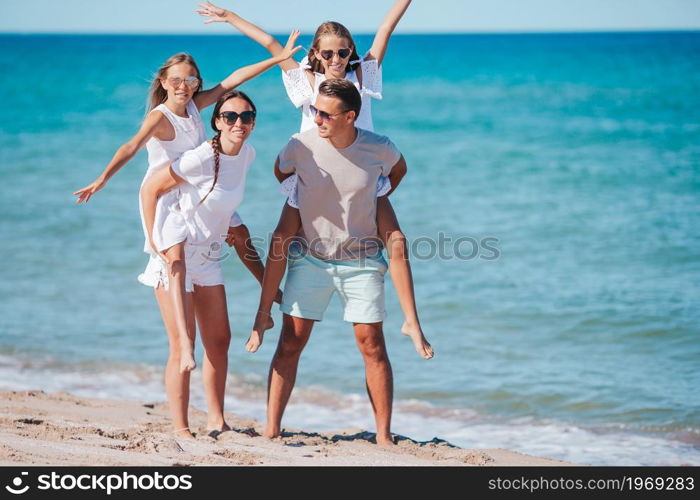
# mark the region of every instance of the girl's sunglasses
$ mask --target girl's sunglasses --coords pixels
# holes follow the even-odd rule
[[[178,88],[184,82],[189,88],[195,88],[200,84],[200,79],[195,76],[190,76],[184,79],[177,77],[171,77],[167,79],[168,83],[174,88]]]
[[[319,52],[322,58],[327,61],[333,58],[334,54],[337,53],[340,59],[345,59],[349,57],[352,52],[351,48],[344,48],[337,51],[330,50],[322,50]]]
[[[244,125],[252,124],[255,119],[256,115],[256,111],[244,111],[239,114],[239,113],[232,111],[227,111],[219,113],[218,117],[224,120],[227,125],[234,125],[239,118]]]

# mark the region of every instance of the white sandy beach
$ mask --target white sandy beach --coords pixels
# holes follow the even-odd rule
[[[286,428],[283,437],[272,440],[257,435],[263,430],[260,422],[229,413],[225,415],[233,430],[212,436],[206,434],[204,412],[190,408],[191,424],[197,435],[197,440],[178,439],[171,434],[167,405],[163,403],[138,402],[77,397],[65,392],[46,393],[40,390],[0,391],[0,398],[3,402],[0,417],[0,465],[123,466],[213,465],[374,466],[551,466],[574,465],[561,461],[527,455],[503,449],[462,449],[438,438],[428,442],[419,442],[400,436],[394,449],[384,449],[371,442],[373,434],[362,429],[347,429],[322,433]]]

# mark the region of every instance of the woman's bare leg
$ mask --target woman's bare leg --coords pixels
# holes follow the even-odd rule
[[[412,274],[409,261],[405,235],[401,231],[395,213],[387,196],[377,197],[377,220],[378,232],[387,250],[389,257],[389,270],[391,278],[394,284],[405,319],[401,332],[410,337],[418,354],[425,359],[429,359],[434,356],[434,352],[430,344],[424,336],[418,316],[415,298]]]
[[[172,303],[172,309],[174,322],[178,333],[178,337],[180,344],[180,362],[179,369],[181,373],[192,371],[197,366],[194,357],[194,337],[188,336],[185,314],[185,284],[186,272],[184,252],[184,247],[185,243],[181,242],[169,248],[163,252],[167,260],[169,292]]]
[[[228,352],[231,336],[224,285],[206,286],[195,286],[194,294],[194,304],[195,314],[205,352],[203,359],[202,373],[207,404],[208,418],[207,429],[219,431],[231,430],[224,420],[224,401],[228,364]]]
[[[178,436],[188,438],[194,438],[189,429],[188,418],[190,372],[180,372],[181,346],[170,294],[162,286],[154,289],[155,295],[168,337],[169,345],[169,353],[165,373],[165,385],[173,426]],[[185,314],[188,332],[194,343],[195,331],[194,310],[192,294],[188,293],[185,298]]]
[[[266,262],[259,305],[251,334],[246,344],[246,350],[252,353],[256,352],[262,343],[264,332],[273,326],[271,315],[271,309],[286,269],[288,248],[301,225],[301,221],[298,209],[292,207],[285,202],[277,227],[273,233]]]

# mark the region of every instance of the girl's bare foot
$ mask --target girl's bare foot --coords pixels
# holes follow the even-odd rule
[[[274,327],[274,323],[269,312],[261,311],[257,312],[252,331],[246,345],[246,350],[251,353],[256,352],[259,348],[263,341],[263,335],[266,330]]]
[[[434,352],[430,344],[425,337],[419,324],[415,323],[410,323],[406,319],[401,329],[402,333],[410,337],[418,354],[425,359],[430,359],[434,356]]]
[[[196,363],[193,356],[193,351],[189,348],[182,350],[180,362],[180,373],[190,372],[196,368]]]

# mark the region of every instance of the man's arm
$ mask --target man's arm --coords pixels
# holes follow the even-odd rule
[[[274,166],[274,174],[278,181],[281,183],[286,179],[291,176],[294,175],[294,172],[285,173],[280,170],[280,160],[279,155],[276,159]]]
[[[391,188],[387,195],[388,196],[396,189],[407,172],[407,165],[402,154],[397,163],[392,167],[388,176],[391,184]]]

